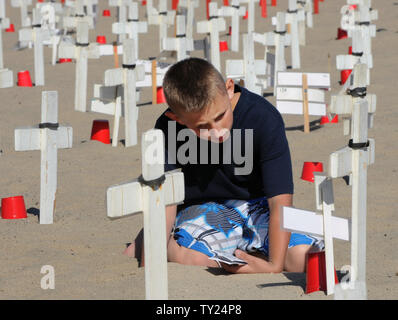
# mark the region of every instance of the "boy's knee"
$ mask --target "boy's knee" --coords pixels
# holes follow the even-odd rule
[[[308,253],[311,249],[313,247],[310,245],[298,245],[288,249],[287,252],[285,262],[285,267],[284,269],[289,272],[305,272],[306,268],[306,257]]]

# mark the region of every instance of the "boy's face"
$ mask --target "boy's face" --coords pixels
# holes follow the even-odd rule
[[[227,94],[221,94],[217,92],[213,102],[202,110],[197,112],[181,112],[177,115],[168,113],[167,115],[174,120],[194,131],[197,136],[205,140],[210,140],[215,143],[221,143],[228,139],[233,122],[233,110],[231,102],[234,97],[234,84],[232,80],[228,79],[226,84],[227,88]]]

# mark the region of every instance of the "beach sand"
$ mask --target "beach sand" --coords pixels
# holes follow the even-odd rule
[[[23,195],[29,218],[21,220],[0,220],[0,299],[145,299],[144,268],[138,268],[137,260],[122,255],[125,245],[133,240],[143,225],[141,214],[112,221],[106,217],[106,190],[109,186],[129,181],[141,174],[141,145],[125,148],[120,141],[116,148],[89,139],[94,119],[108,119],[112,130],[114,117],[93,113],[74,112],[75,63],[51,65],[51,48],[45,48],[45,86],[29,88],[15,87],[0,90],[0,198]],[[398,299],[398,234],[397,203],[398,179],[396,161],[398,154],[397,144],[398,134],[397,91],[398,7],[396,0],[374,1],[374,8],[379,11],[379,19],[375,22],[378,30],[376,38],[372,39],[374,65],[368,92],[377,94],[377,110],[373,127],[368,135],[376,140],[376,161],[368,170],[367,235],[367,286],[369,299]],[[168,263],[169,299],[334,299],[322,292],[305,295],[305,273],[232,275],[217,269]],[[58,150],[58,184],[54,225],[39,225],[37,216],[40,200],[40,151],[14,152],[14,129],[19,126],[30,126],[40,122],[41,92],[58,90],[59,102],[59,123],[73,126],[73,148]],[[343,123],[328,124],[307,134],[302,131],[303,119],[299,116],[283,115],[291,151],[295,186],[294,207],[315,211],[314,184],[300,179],[304,161],[321,161],[327,170],[330,154],[348,143],[349,137],[343,135]],[[340,10],[346,0],[326,0],[320,3],[320,13],[314,16],[314,29],[307,29],[307,44],[301,48],[301,71],[314,72],[331,72],[332,88],[327,94],[327,101],[340,90],[340,73],[335,67],[335,55],[347,53],[352,39],[335,40],[340,22]],[[5,67],[14,71],[14,83],[20,70],[29,70],[34,82],[33,50],[13,51],[19,33],[3,33]],[[151,105],[151,87],[142,91],[139,119],[139,134],[153,127],[155,120],[166,108],[165,104]],[[351,210],[351,188],[340,178],[333,181],[335,198],[335,216],[349,218]],[[114,67],[113,57],[104,57],[88,62],[88,104],[93,95],[93,84],[103,83],[104,71]],[[117,39],[111,32],[111,23],[115,21],[116,9],[111,7],[112,18],[102,17],[102,10],[108,7],[108,1],[100,0],[97,25],[90,33],[90,39],[93,43],[98,35],[105,35],[109,43]],[[149,25],[149,33],[140,36],[140,59],[158,55],[158,27]],[[344,275],[339,269],[350,264],[350,243],[335,239],[335,267],[340,277]],[[260,18],[261,11],[256,9],[256,32],[272,31],[271,18],[278,11],[287,10],[287,1],[278,1],[278,7],[268,7],[268,19]],[[55,271],[55,290],[43,290],[39,284],[43,276],[40,272],[43,265],[52,265]],[[7,1],[7,14],[17,31],[20,27],[20,11]],[[242,58],[242,53],[222,52],[223,73],[226,59]],[[206,19],[204,0],[195,15],[196,21]],[[264,49],[256,44],[256,58],[263,59]],[[122,119],[118,139],[124,139],[124,121]],[[246,21],[241,21],[241,33],[247,31]],[[290,66],[290,49],[287,49],[287,62]],[[139,5],[141,19],[145,8]],[[204,57],[199,51],[192,56]],[[266,98],[275,104],[275,97]],[[221,40],[229,39],[223,32]],[[170,27],[169,35],[173,34],[174,27]],[[312,116],[311,121],[320,119]]]

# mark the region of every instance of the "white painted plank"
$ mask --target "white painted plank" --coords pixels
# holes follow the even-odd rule
[[[277,100],[290,100],[301,101],[303,100],[302,89],[300,88],[286,87],[277,87]],[[308,101],[311,102],[316,102],[321,103],[325,102],[325,90],[315,89],[308,89]]]
[[[313,235],[319,237],[323,237],[324,230],[323,223],[323,215],[318,215],[313,212],[294,208],[290,207],[282,207],[281,225],[282,229],[287,231]],[[347,219],[336,217],[331,217],[331,224],[332,234],[333,238],[349,241],[349,224]]]
[[[284,101],[278,100],[277,102],[277,106],[276,106],[278,110],[281,114],[289,114],[302,115],[303,113],[303,102],[295,101]],[[326,115],[326,104],[318,103],[310,103],[308,104],[309,110],[309,115],[319,116],[323,116]]]
[[[278,72],[277,78],[278,80],[278,86],[302,86],[302,73],[290,72]],[[330,88],[330,75],[327,73],[307,73],[308,85],[309,87],[318,88]]]

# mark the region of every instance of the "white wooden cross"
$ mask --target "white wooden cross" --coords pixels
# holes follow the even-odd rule
[[[355,28],[356,22],[361,21],[361,15],[362,17],[362,21],[370,21],[378,19],[378,10],[371,9],[371,0],[348,0],[346,5],[341,8],[340,12],[342,16],[341,21],[341,28],[344,30],[349,30]],[[358,10],[353,9],[353,5],[357,6]]]
[[[302,47],[306,45],[306,26],[308,26],[310,19],[311,29],[312,27],[312,10],[309,19],[307,15],[308,10],[312,9],[312,1],[307,1],[308,3],[311,2],[311,5],[307,5],[304,1],[297,0],[296,5],[297,10],[298,26],[299,43]]]
[[[209,20],[201,21],[197,22],[197,33],[210,33],[211,60],[211,62],[217,70],[221,72],[220,52],[219,47],[219,32],[226,30],[226,26],[225,19],[218,16],[217,3],[213,2],[209,2]]]
[[[23,27],[27,27],[31,25],[31,21],[28,15],[28,6],[32,5],[32,0],[11,0],[11,6],[14,7],[20,7],[21,15],[21,26]]]
[[[289,114],[304,115],[304,133],[310,133],[309,122],[309,115],[322,116],[326,115],[325,90],[330,90],[330,75],[327,73],[307,73],[285,72],[278,72],[277,77],[276,94],[277,104],[276,106],[279,112],[283,114]]]
[[[122,23],[123,24],[127,23],[127,11],[132,2],[132,0],[109,0],[109,6],[116,7],[117,7],[117,9],[118,23]],[[125,38],[125,33],[118,33],[118,43],[122,43]]]
[[[42,91],[41,122],[38,126],[30,127],[20,127],[15,129],[15,151],[22,151],[41,150],[41,172],[40,195],[40,224],[52,224],[55,210],[56,195],[57,187],[57,149],[72,148],[73,131],[71,126],[58,126],[58,93],[55,91]]]
[[[142,135],[142,175],[137,179],[132,182],[120,185],[109,187],[107,191],[107,216],[110,218],[115,218],[143,212],[144,218],[145,285],[146,293],[146,299],[150,300],[155,299],[168,299],[168,289],[166,231],[166,217],[165,206],[179,204],[184,200],[184,177],[182,172],[172,172],[164,173],[164,155],[163,134],[161,130],[155,130],[153,129],[146,132]]]
[[[127,34],[129,39],[134,39],[135,55],[138,59],[139,55],[139,34],[148,32],[148,25],[146,21],[138,21],[138,6],[137,2],[132,2],[129,7],[129,16],[127,22],[116,22],[112,24],[112,33],[117,34]]]
[[[352,54],[344,55],[336,55],[336,68],[339,70],[346,70],[348,69],[353,70],[355,65],[358,63],[365,63],[368,67],[366,77],[366,84],[369,85],[370,83],[370,70],[373,66],[373,59],[371,54],[364,54],[364,50],[362,32],[359,30],[354,30],[352,33]]]
[[[6,18],[5,4],[5,0],[0,0],[0,88],[5,88],[12,87],[13,85],[13,73],[12,71],[5,68],[4,67],[3,55],[2,38],[2,30],[5,29],[9,28],[10,23],[10,19]]]
[[[314,174],[317,199],[317,209],[322,210],[323,214],[319,215],[314,212],[288,207],[283,207],[281,214],[281,228],[286,231],[301,233],[323,238],[325,249],[326,281],[327,290],[326,291],[327,295],[333,294],[335,286],[335,276],[333,238],[349,241],[349,221],[346,219],[332,216],[332,211],[334,211],[334,200],[332,180],[324,174]]]
[[[289,8],[286,14],[286,23],[290,25],[291,43],[292,69],[300,69],[301,65],[300,54],[300,49],[299,30],[298,26],[300,20],[303,21],[305,20],[304,11],[297,9],[297,4],[296,0],[289,0]]]
[[[136,81],[144,80],[145,76],[145,69],[143,65],[138,65],[135,56],[134,43],[134,39],[125,39],[123,43],[123,68],[111,69],[105,71],[105,75],[104,84],[106,87],[123,86],[124,98],[124,103],[125,133],[125,147],[133,146],[137,144],[137,132],[138,110],[136,103],[137,100],[136,95]],[[121,115],[121,101],[115,105],[115,117],[116,139],[114,139],[113,144],[117,144],[117,140],[118,120]]]
[[[313,0],[297,0],[298,7],[304,9],[305,13],[306,21],[306,26],[309,28],[313,28]]]
[[[350,94],[346,93],[352,90],[349,88],[365,88],[368,84],[368,69],[366,64],[359,64],[354,65],[353,70],[350,76],[345,85],[344,89],[337,95],[331,95],[331,103],[329,108],[332,113],[343,115],[351,115],[352,112],[353,98]],[[372,128],[373,124],[374,114],[376,110],[377,98],[375,94],[366,93],[366,96],[364,96],[368,103],[368,128]],[[347,118],[349,119],[344,119],[344,135],[349,135],[351,132],[351,118]]]
[[[153,6],[153,0],[146,0],[146,16],[147,18],[152,15],[157,13],[156,9]]]
[[[57,59],[57,51],[58,47],[61,37],[59,34],[59,30],[56,28],[57,20],[56,12],[62,11],[62,5],[59,3],[54,3],[45,2],[41,3],[36,3],[36,9],[38,10],[41,17],[40,22],[41,28],[49,31],[50,37],[49,41],[44,40],[43,43],[44,45],[48,45],[52,47],[52,65],[56,65]]]
[[[219,10],[219,15],[222,16],[231,16],[231,20],[232,24],[231,29],[231,50],[235,52],[239,51],[239,42],[240,32],[239,34],[240,21],[239,17],[240,17],[244,16],[246,12],[246,8],[242,6],[240,6],[240,0],[232,0],[230,6],[222,6]]]
[[[122,85],[112,86],[106,86],[99,84],[94,84],[94,91],[93,98],[91,101],[91,111],[109,115],[114,116],[113,132],[112,137],[112,146],[117,148],[120,117],[125,117],[124,100],[124,89]],[[140,99],[140,91],[136,90],[136,101],[138,102]],[[138,116],[138,109],[137,111],[137,118]]]
[[[176,11],[172,10],[167,11],[167,0],[159,0],[159,12],[155,9],[152,10],[152,14],[148,16],[148,25],[159,25],[159,43],[160,53],[163,49],[162,47],[163,39],[167,37],[167,32],[168,26],[173,25],[175,19]],[[148,1],[147,4],[148,7]]]
[[[369,68],[372,68],[372,49],[371,38],[376,37],[376,25],[370,23],[371,19],[369,8],[364,6],[360,6],[359,17],[357,18],[354,26],[348,28],[348,37],[353,37],[359,32],[361,36],[360,38],[362,42],[362,50],[364,58],[367,62]]]
[[[185,16],[181,15],[176,15],[176,38],[163,38],[163,49],[167,51],[177,51],[177,61],[180,61],[184,59],[188,58],[187,51],[194,51],[194,43],[192,38],[188,38],[186,34]]]
[[[19,30],[19,41],[24,42],[33,42],[34,52],[34,58],[35,80],[35,86],[45,86],[44,56],[43,43],[46,40],[50,40],[50,33],[48,29],[42,29],[40,24],[33,24],[31,28],[24,28]],[[33,12],[37,12],[36,9],[33,9]],[[35,16],[34,19],[35,22]]]
[[[87,80],[88,58],[92,58],[99,59],[99,53],[98,46],[96,43],[90,44],[88,39],[89,27],[88,22],[82,20],[77,23],[77,32],[76,43],[75,45],[63,42],[62,41],[59,47],[59,58],[71,58],[76,59],[75,86],[75,110],[83,112],[86,112],[87,86]]]
[[[248,18],[247,33],[251,33],[255,31],[255,3],[257,3],[260,1],[258,0],[240,0],[241,3],[248,3]]]
[[[195,8],[199,8],[199,0],[180,0],[179,3],[179,7],[182,7],[187,9],[186,20],[186,34],[187,38],[192,39],[193,39],[193,30],[194,24]]]
[[[63,25],[65,29],[65,31],[68,29],[77,29],[77,26],[79,22],[84,22],[88,23],[89,29],[94,29],[94,19],[92,16],[84,15],[84,13],[82,14],[77,14],[74,16],[64,16],[62,20],[63,20]]]
[[[276,26],[275,31],[271,32],[267,32],[263,34],[254,33],[253,36],[255,42],[259,42],[265,46],[265,53],[264,57],[268,62],[268,46],[275,46],[274,72],[272,84],[274,87],[274,96],[276,93],[276,86],[274,82],[276,78],[277,72],[286,70],[285,47],[291,44],[291,35],[286,33],[285,14],[284,12],[278,12],[276,17],[272,17],[272,24]]]
[[[336,289],[337,299],[344,298],[366,299],[367,294],[366,287],[366,226],[367,204],[367,167],[374,162],[374,157],[375,141],[372,139],[368,139],[368,121],[369,105],[366,97],[366,83],[365,78],[367,66],[364,64],[359,64],[355,66],[356,75],[350,93],[352,101],[351,105],[345,105],[342,113],[352,113],[351,132],[351,139],[348,147],[343,148],[331,154],[329,164],[329,175],[333,178],[343,177],[351,175],[350,182],[352,186],[352,227],[350,285],[347,287],[340,286],[338,292]],[[337,113],[341,111],[335,108],[332,110]]]
[[[265,75],[267,68],[266,61],[262,60],[256,60],[254,54],[254,47],[253,32],[248,34],[243,34],[243,60],[226,60],[226,74],[228,78],[237,79],[235,78],[244,79],[245,86],[248,90],[260,95],[262,94],[264,83],[257,78],[257,75]]]
[[[152,103],[157,105],[157,88],[162,87],[164,77],[167,71],[171,65],[163,62],[159,63],[154,59],[150,61],[146,60],[140,60],[136,63],[144,65],[145,71],[145,78],[141,81],[137,81],[136,86],[137,88],[148,87],[152,87]]]

